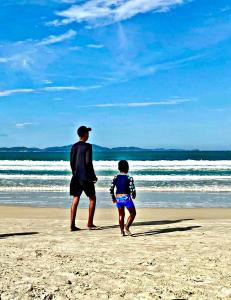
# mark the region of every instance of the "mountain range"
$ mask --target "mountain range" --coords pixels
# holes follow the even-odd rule
[[[30,147],[32,148],[26,147],[2,147],[0,148],[0,152],[62,152],[67,153],[65,152],[70,152],[72,145],[68,145],[64,146],[57,146],[44,148]],[[145,149],[137,147],[116,147],[112,148],[104,147],[97,145],[93,144],[93,151],[96,152],[126,152],[155,151],[185,151],[181,149],[166,149],[162,148],[150,149]]]

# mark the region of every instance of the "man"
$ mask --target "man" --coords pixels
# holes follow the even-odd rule
[[[92,145],[86,142],[89,137],[89,132],[92,129],[85,126],[78,127],[77,133],[79,137],[79,141],[73,145],[71,150],[70,157],[70,161],[72,172],[72,177],[70,185],[70,193],[73,197],[73,202],[71,208],[71,214],[70,231],[76,231],[80,229],[75,226],[76,213],[81,194],[82,194],[83,190],[88,198],[89,196],[89,216],[87,225],[89,229],[98,229],[93,223],[96,201],[95,186],[93,185],[97,182],[97,178],[94,171],[92,160]]]

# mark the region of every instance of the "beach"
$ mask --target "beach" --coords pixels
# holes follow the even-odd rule
[[[41,208],[10,206],[0,206],[0,237],[1,241],[0,260],[0,299],[7,299],[179,299],[231,299],[231,265],[230,261],[231,245],[231,208],[138,208],[135,224],[131,229],[133,237],[121,237],[117,223],[117,210],[112,208],[100,208],[96,209],[95,224],[101,226],[102,230],[92,231],[86,230],[87,209],[79,209],[77,216],[77,225],[84,230],[77,232],[69,232],[69,210],[62,208]]]
[[[0,300],[121,300],[231,300],[231,141],[230,137],[231,111],[230,65],[231,43],[231,1],[149,0],[2,0],[0,4],[0,194]]]

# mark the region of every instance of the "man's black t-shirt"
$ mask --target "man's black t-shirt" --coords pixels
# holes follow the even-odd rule
[[[94,170],[92,160],[92,146],[91,144],[80,141],[75,144],[72,147],[70,155],[70,161],[72,172],[73,175],[77,177],[78,180],[83,181],[90,181],[92,182],[96,180],[96,176]]]

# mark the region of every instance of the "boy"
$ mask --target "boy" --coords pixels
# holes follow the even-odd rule
[[[136,211],[135,206],[132,200],[136,198],[136,192],[133,178],[127,174],[129,170],[129,163],[125,160],[121,160],[118,164],[118,168],[120,172],[117,176],[115,176],[111,184],[110,193],[114,204],[115,202],[118,209],[119,215],[119,223],[121,231],[121,235],[125,237],[125,233],[128,235],[132,235],[129,229],[132,224],[134,220],[136,215]],[[125,225],[124,224],[125,211],[125,207],[127,208],[130,214]],[[116,186],[116,195],[115,197],[114,190]]]

